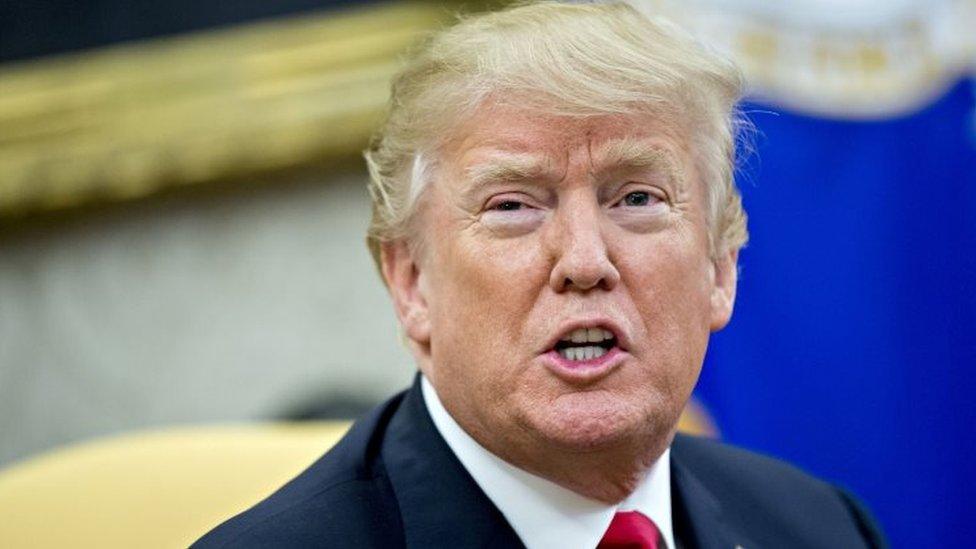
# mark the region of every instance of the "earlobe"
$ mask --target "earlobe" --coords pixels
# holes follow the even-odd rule
[[[711,319],[710,328],[712,332],[718,331],[724,328],[730,320],[734,307],[736,293],[738,269],[737,262],[738,250],[731,250],[713,259],[713,282],[711,290]]]
[[[427,301],[422,282],[422,273],[407,244],[401,240],[381,244],[381,260],[382,272],[394,303],[397,316],[408,338],[423,346],[428,345],[430,340],[430,328]]]

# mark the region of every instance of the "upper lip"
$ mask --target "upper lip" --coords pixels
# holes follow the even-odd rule
[[[561,324],[553,336],[548,342],[546,347],[543,352],[547,352],[555,347],[560,340],[575,330],[582,328],[601,328],[607,330],[613,334],[616,340],[616,345],[626,352],[630,346],[630,342],[625,332],[616,322],[609,318],[603,317],[593,317],[591,318],[581,318],[569,320]]]

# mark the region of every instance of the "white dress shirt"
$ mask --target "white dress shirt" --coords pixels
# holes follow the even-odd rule
[[[547,480],[517,468],[488,451],[463,430],[443,406],[433,387],[426,378],[422,377],[422,392],[426,406],[436,428],[477,484],[500,511],[528,549],[572,548],[594,549],[602,538],[617,511],[638,511],[651,519],[661,532],[667,549],[675,549],[672,523],[669,448],[657,460],[634,492],[618,505],[610,505],[584,497]]]

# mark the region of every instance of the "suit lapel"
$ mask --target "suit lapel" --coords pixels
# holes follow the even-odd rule
[[[435,428],[424,404],[418,377],[389,423],[381,452],[400,511],[407,547],[499,548],[524,548],[515,532],[461,464]],[[671,457],[671,474],[675,535],[682,547],[708,549],[754,548],[759,547],[725,521],[721,503],[682,461],[680,453],[673,447]]]
[[[382,448],[383,460],[397,500],[403,524],[407,547],[507,548],[524,547],[508,523],[467,472],[436,430],[423,402],[418,377],[391,421]]]
[[[730,549],[737,548],[753,549],[759,547],[727,523],[724,516],[721,503],[680,459],[680,455],[672,446],[671,463],[672,497],[673,519],[676,538],[683,547],[706,549]]]

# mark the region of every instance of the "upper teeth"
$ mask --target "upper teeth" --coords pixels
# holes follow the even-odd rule
[[[599,342],[606,340],[613,339],[614,337],[610,331],[600,328],[579,328],[561,338],[562,341],[571,341],[574,343]]]

